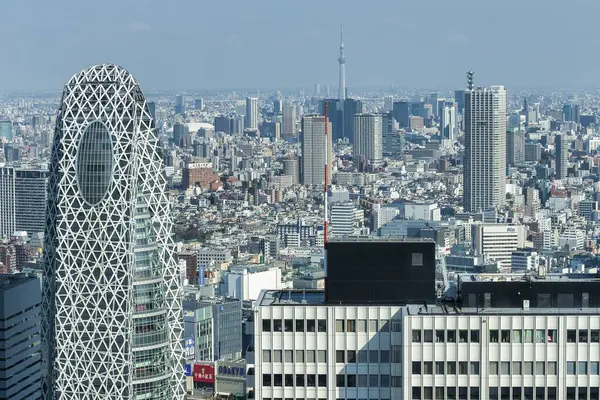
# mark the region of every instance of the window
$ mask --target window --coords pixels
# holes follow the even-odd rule
[[[510,330],[501,330],[501,342],[504,343],[510,343]]]
[[[535,369],[536,375],[545,375],[545,364],[542,360],[542,362],[540,362],[539,361],[535,363],[535,365],[536,371]]]
[[[412,374],[419,375],[421,374],[421,362],[419,361],[413,361],[412,364]]]
[[[318,386],[321,387],[326,387],[327,385],[327,378],[326,374],[319,374],[318,377]]]
[[[402,332],[402,321],[400,320],[392,320],[391,323],[392,332]]]
[[[356,375],[347,375],[347,387],[356,387]]]
[[[548,396],[548,400],[555,400],[557,399],[556,395],[557,389],[556,387],[548,387],[547,390]]]
[[[458,392],[459,390],[458,396],[459,400],[467,400],[468,398],[468,388],[466,387],[459,387]]]
[[[579,343],[587,343],[588,341],[588,333],[587,329],[580,329],[579,332]]]
[[[529,329],[525,329],[527,330],[524,330],[524,338],[523,342],[526,343],[533,343],[533,330]]]
[[[600,400],[600,388],[598,387],[590,387],[590,400]],[[548,399],[550,400],[550,398]]]
[[[448,330],[447,333],[447,342],[451,343],[455,343],[456,341],[456,331],[454,330]]]
[[[459,342],[462,343],[466,343],[468,340],[468,331],[466,330],[459,330]]]
[[[314,374],[306,374],[307,387],[316,387],[316,375]]]
[[[327,321],[324,319],[319,319],[318,321],[317,319],[318,331],[318,332],[325,333],[327,332]]]
[[[389,350],[381,350],[380,353],[380,362],[383,363],[389,363],[390,361],[389,354]]]
[[[270,332],[271,330],[271,320],[269,319],[263,319],[262,322],[262,328],[263,332]]]
[[[285,362],[293,362],[293,350],[285,350],[284,352]]]
[[[340,319],[336,319],[336,323],[335,321],[336,327],[336,332],[341,333],[345,332],[344,331],[344,325],[345,321]]]
[[[473,400],[479,400],[479,387],[471,387],[470,390],[470,399]]]
[[[433,373],[433,363],[430,361],[427,361],[423,362],[423,374],[428,375],[432,375]]]
[[[285,332],[293,332],[293,320],[291,319],[286,319],[285,318],[284,323]]]
[[[345,352],[342,350],[336,350],[336,363],[345,363]]]
[[[445,400],[444,389],[444,387],[436,387],[435,390],[435,400]]]
[[[599,375],[600,373],[600,363],[595,361],[591,362],[590,363],[590,374],[593,375]]]
[[[386,321],[382,321],[381,324],[380,332],[389,332],[390,326],[389,328],[389,323]]]
[[[305,322],[304,320],[296,320],[295,322],[296,328],[296,332],[304,332]]]
[[[390,376],[385,374],[381,374],[383,375],[380,375],[380,386],[384,388],[386,388],[390,387]]]
[[[567,387],[566,400],[575,400],[576,398],[576,388],[574,387]]]
[[[490,400],[498,400],[498,388],[496,387],[491,387],[490,386],[489,391]]]
[[[449,400],[455,400],[456,398],[456,388],[454,387],[447,387],[446,390],[446,399]]]
[[[479,343],[479,330],[471,330],[470,333],[470,337],[471,343]]]
[[[547,342],[550,343],[556,343],[558,338],[557,334],[557,330],[553,329],[549,329],[547,333],[548,333]]]
[[[498,343],[499,339],[499,334],[498,330],[490,330],[490,343]]]
[[[587,375],[587,362],[585,361],[580,361],[578,364],[578,374],[581,375]]]
[[[272,379],[271,374],[263,374],[263,386],[265,386],[270,387],[272,384]]]
[[[585,387],[579,387],[578,390],[578,398],[582,400],[587,399],[587,388]]]
[[[317,354],[318,356],[318,362],[321,363],[326,363],[327,361],[327,359],[326,350],[318,350]]]
[[[421,395],[421,387],[412,387],[412,399],[418,399],[420,400],[422,398]]]
[[[576,343],[577,335],[576,330],[572,329],[568,329],[570,330],[567,330],[567,342],[570,343]]]
[[[600,330],[596,329],[592,329],[590,333],[590,342],[593,343],[599,343],[600,341]]]
[[[411,262],[412,267],[423,266],[423,253],[412,253]]]
[[[355,320],[347,320],[347,323],[346,328],[347,326],[346,332],[356,332],[356,325]]]
[[[362,375],[358,375],[358,387],[367,387],[368,385],[368,376],[365,374],[360,374]]]
[[[306,350],[306,362],[309,363],[315,363],[316,361],[316,351],[314,350]]]
[[[512,342],[515,343],[521,343],[522,341],[522,331],[520,330],[513,330],[513,335]]]
[[[273,382],[275,387],[281,387],[283,384],[282,374],[273,374]]]
[[[445,373],[445,363],[442,361],[439,361],[435,362],[435,374],[440,375],[444,375]]]
[[[575,375],[576,373],[576,369],[575,362],[569,361],[567,363],[567,374],[570,375]]]
[[[479,375],[479,362],[473,361],[471,362],[470,363],[470,374],[475,375]]]
[[[547,366],[547,374],[550,375],[557,375],[557,362],[555,361],[548,361]]]
[[[448,361],[447,364],[447,374],[450,375],[456,375],[456,362],[454,361]]]
[[[431,330],[424,330],[423,333],[423,341],[426,343],[432,343],[433,341],[433,331]]]
[[[467,375],[468,373],[468,363],[465,361],[462,361],[458,362],[458,367],[459,375]]]
[[[374,333],[378,332],[378,321],[373,319],[369,320],[369,331],[370,333]]]
[[[545,343],[546,336],[545,334],[545,330],[539,330],[539,329],[535,331],[535,342],[538,343]]]
[[[367,330],[367,321],[365,320],[358,320],[357,323],[357,331],[360,333],[365,333]]]
[[[271,351],[269,350],[263,350],[262,354],[263,362],[271,362]]]
[[[273,331],[276,332],[282,332],[282,321],[280,320],[274,320],[273,323]]]
[[[533,362],[529,361],[525,361],[527,362],[523,362],[523,375],[533,375]]]
[[[369,350],[369,363],[378,363],[379,361],[379,357],[378,350]]]
[[[435,333],[435,340],[437,343],[441,343],[445,342],[445,331],[443,330],[436,330]]]
[[[489,364],[489,374],[492,375],[498,375],[498,362],[496,361],[490,361]]]
[[[296,350],[296,362],[299,363],[304,363],[305,361],[304,354],[304,350]]]
[[[347,363],[356,363],[356,351],[352,350],[347,350]]]
[[[424,387],[423,390],[423,399],[426,400],[432,400],[433,398],[433,388],[429,387]]]
[[[289,387],[293,387],[294,385],[294,375],[292,374],[285,374],[284,377],[284,386]]]
[[[394,363],[401,363],[402,361],[402,351],[401,346],[397,345],[392,345],[390,350],[391,354],[391,362]]]
[[[504,361],[503,360],[500,364],[500,369],[501,375],[510,375],[510,362]]]
[[[305,379],[304,374],[297,374],[296,377],[296,386],[300,386],[301,387],[305,386]]]
[[[543,387],[536,387],[536,399],[545,399],[545,388]]]
[[[310,319],[312,320],[306,320],[306,332],[315,332],[315,320]]]
[[[421,332],[422,331],[413,329],[412,332],[412,342],[415,343],[420,343],[421,341]]]
[[[521,375],[522,373],[522,365],[520,361],[513,361],[512,364],[512,374],[515,375]]]
[[[369,377],[369,387],[374,388],[378,388],[379,386],[379,376],[374,374],[370,374]]]
[[[274,350],[273,353],[273,361],[277,363],[281,363],[282,361],[282,350]]]
[[[346,376],[343,374],[337,374],[336,377],[336,385],[338,388],[347,386],[346,385]]]

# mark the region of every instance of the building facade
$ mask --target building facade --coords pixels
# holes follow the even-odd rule
[[[373,167],[377,167],[381,165],[383,161],[382,125],[382,118],[380,115],[368,114],[358,114],[354,116],[354,129],[353,156],[357,160],[365,159]]]
[[[327,169],[327,181],[331,183],[331,178],[333,162],[332,142],[331,131],[332,127],[330,122],[325,117],[316,115],[307,115],[302,118],[302,182],[306,185],[323,185],[325,182],[325,172]],[[326,162],[328,167],[326,169]]]
[[[464,116],[465,140],[463,204],[466,211],[475,212],[501,206],[505,203],[506,177],[506,93],[503,86],[493,86],[489,88],[473,88],[465,91],[465,112]]]
[[[246,109],[245,120],[246,124],[245,128],[251,130],[258,130],[259,113],[258,104],[258,99],[249,97],[246,100]]]
[[[287,140],[296,138],[297,134],[296,123],[296,107],[292,104],[285,104],[283,107],[283,129],[282,134],[283,138]]]
[[[557,179],[567,179],[568,159],[568,150],[569,142],[564,134],[559,134],[555,136],[555,144],[556,166],[556,171],[555,171]]]
[[[45,268],[43,314],[43,346],[46,372],[45,397],[51,399],[183,399],[184,394],[184,370],[182,340],[181,275],[175,256],[165,172],[159,143],[142,91],[132,75],[116,65],[104,64],[89,68],[73,76],[65,86],[58,114],[51,159],[47,231],[45,237]]]

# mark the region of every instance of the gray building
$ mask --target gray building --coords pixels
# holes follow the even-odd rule
[[[41,351],[40,347],[41,311],[41,289],[39,280],[35,275],[23,274],[14,274],[10,275],[0,275],[0,398],[5,399],[17,400],[26,399],[42,399],[41,384]]]
[[[525,160],[525,139],[523,131],[511,131],[507,133],[506,143],[507,165],[514,166],[522,164]]]
[[[569,142],[563,134],[559,134],[555,136],[556,165],[556,179],[563,179],[567,178],[568,158],[568,152]]]
[[[240,300],[220,298],[196,300],[192,298],[183,301],[184,317],[184,337],[186,341],[192,340],[194,347],[193,353],[195,361],[206,361],[229,360],[240,358],[242,353],[242,304]]]
[[[0,139],[5,139],[9,141],[12,140],[12,128],[13,130],[12,122],[8,120],[4,120],[6,121],[0,121]]]

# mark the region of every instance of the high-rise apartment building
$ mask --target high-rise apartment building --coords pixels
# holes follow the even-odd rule
[[[326,161],[328,166],[327,171],[328,174],[327,181],[331,182],[332,167],[333,165],[332,138],[330,133],[332,128],[331,124],[325,117],[316,115],[307,115],[302,118],[302,181],[304,185],[323,185],[325,182]]]
[[[247,97],[246,100],[246,115],[245,113],[246,120],[246,124],[245,128],[251,130],[257,130],[258,128],[259,115],[258,102],[258,98]]]
[[[23,166],[19,167],[7,166],[0,166],[0,236],[11,236],[16,231],[25,231],[30,235],[45,231],[48,175],[48,169],[40,166]]]
[[[555,137],[556,173],[556,179],[563,179],[567,178],[568,160],[568,151],[569,143],[567,139],[564,134],[557,134]]]
[[[525,139],[524,132],[519,130],[513,130],[506,133],[506,144],[507,164],[511,166],[516,166],[522,164],[525,160]]]
[[[354,130],[353,155],[356,160],[367,160],[372,167],[376,167],[381,165],[383,161],[382,150],[382,116],[373,114],[358,114],[354,116]]]
[[[36,400],[42,398],[41,353],[40,342],[41,320],[41,303],[42,303],[39,279],[35,275],[21,274],[12,274],[8,275],[0,275],[0,351],[0,372],[0,398],[15,400]]]
[[[505,203],[506,177],[506,93],[503,86],[493,86],[489,88],[473,88],[465,91],[465,112],[464,116],[465,136],[464,181],[463,201],[465,210],[474,212],[500,206]]]
[[[186,100],[185,96],[181,94],[177,94],[175,100],[175,114],[181,115],[181,116],[185,117],[186,109]]]
[[[343,138],[347,140],[351,143],[353,143],[355,134],[354,125],[354,117],[356,114],[360,114],[364,112],[364,106],[362,101],[356,99],[346,98],[343,102]]]
[[[287,103],[283,107],[283,130],[282,135],[285,140],[293,139],[297,137],[296,118],[296,107],[292,104]]]
[[[43,346],[45,366],[45,395],[47,399],[73,400],[100,399],[184,399],[184,374],[182,341],[181,272],[175,257],[170,208],[166,187],[166,176],[158,138],[143,94],[136,80],[123,68],[108,63],[89,68],[73,76],[65,86],[57,117],[49,180],[48,223],[45,238],[45,275],[43,290]]]
[[[453,104],[454,105],[445,105],[442,107],[440,107],[440,128],[439,128],[442,139],[446,139],[451,141],[455,141],[457,137],[458,133],[457,126],[457,106]]]

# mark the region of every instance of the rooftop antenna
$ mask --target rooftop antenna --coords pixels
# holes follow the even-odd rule
[[[467,82],[468,88],[469,90],[473,90],[474,86],[474,72],[472,71],[468,71],[467,74]]]

